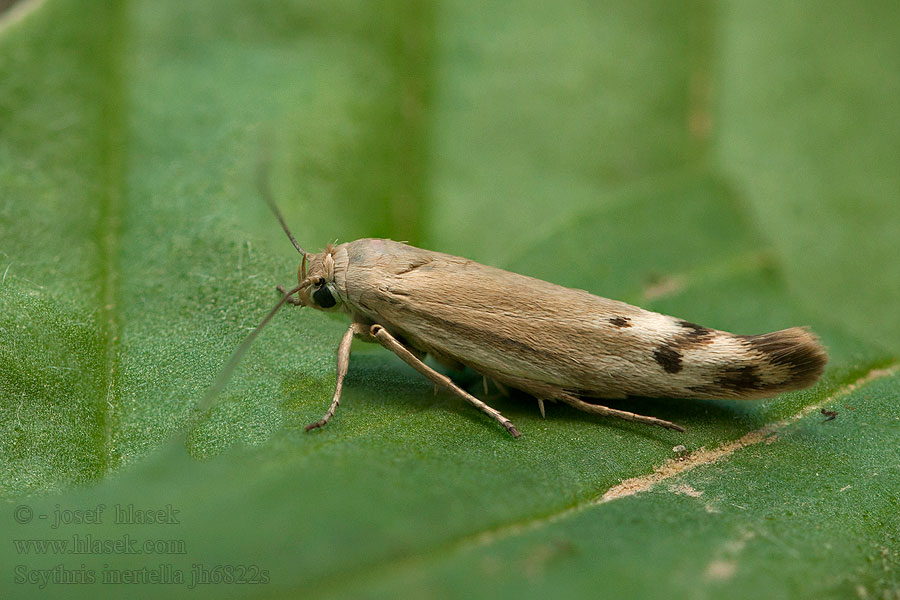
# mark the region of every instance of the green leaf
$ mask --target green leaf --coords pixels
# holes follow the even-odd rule
[[[95,595],[287,597],[431,596],[892,597],[900,593],[900,419],[896,415],[900,326],[899,204],[896,5],[887,3],[863,15],[834,3],[677,4],[484,3],[216,2],[48,0],[21,4],[0,21],[0,491],[7,501],[0,549],[3,596]],[[355,344],[342,405],[327,428],[303,433],[328,407],[334,383],[334,352],[346,324],[313,311],[284,309],[263,332],[208,415],[193,409],[233,350],[279,299],[274,286],[293,282],[299,258],[262,202],[256,182],[258,164],[270,158],[272,187],[298,240],[308,249],[366,236],[389,236],[744,334],[809,324],[830,349],[829,369],[816,387],[759,402],[632,399],[611,405],[679,422],[686,434],[591,416],[553,403],[542,420],[535,402],[490,391],[486,399],[524,432],[516,441],[488,418],[444,393],[380,348]],[[479,379],[460,373],[459,380],[481,396]],[[36,544],[61,539],[68,548]]]

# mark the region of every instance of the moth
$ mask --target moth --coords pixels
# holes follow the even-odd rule
[[[383,345],[419,372],[494,419],[516,438],[521,433],[504,415],[423,362],[427,354],[445,366],[471,369],[495,382],[502,392],[511,387],[533,396],[543,417],[546,401],[559,401],[586,412],[684,431],[681,426],[666,420],[603,406],[596,400],[632,397],[756,399],[807,387],[818,381],[828,357],[815,335],[803,326],[759,335],[736,335],[591,294],[439,252],[430,251],[386,239],[363,239],[326,247],[323,253],[307,253],[297,242],[270,196],[265,197],[302,259],[298,271],[298,285],[287,291],[278,286],[282,299],[236,351],[207,397],[215,397],[256,335],[285,303],[345,314],[351,321],[337,349],[337,380],[331,405],[321,419],[306,427],[307,431],[326,425],[340,403],[353,337]]]

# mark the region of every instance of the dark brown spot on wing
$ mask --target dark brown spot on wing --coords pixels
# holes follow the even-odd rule
[[[682,357],[678,350],[667,345],[661,345],[654,353],[654,358],[659,365],[668,373],[677,373],[681,371],[683,367],[682,362]]]
[[[672,342],[673,346],[680,349],[690,348],[712,343],[717,333],[715,330],[703,327],[696,324],[685,321],[679,321],[678,325],[682,327],[685,331],[674,338]]]
[[[817,345],[808,343],[804,340],[799,340],[794,336],[786,335],[782,332],[775,332],[770,334],[743,336],[737,336],[740,340],[754,349],[764,354],[772,365],[787,366],[796,372],[819,369],[824,365],[823,353]]]
[[[744,365],[742,366],[727,366],[723,369],[722,374],[715,379],[715,383],[723,388],[737,392],[764,389],[764,383],[759,374],[758,368],[754,365]]]
[[[612,325],[622,328],[631,327],[633,326],[629,317],[617,316],[616,317],[610,318],[609,321]]]
[[[658,347],[654,353],[654,358],[663,368],[667,373],[679,373],[683,368],[683,361],[682,351],[711,343],[716,335],[716,331],[681,319],[675,323],[681,328],[681,332],[675,335]]]
[[[698,325],[694,323],[682,320],[677,322],[678,325],[683,328],[689,330],[683,334],[693,338],[710,336],[714,334],[714,330]]]

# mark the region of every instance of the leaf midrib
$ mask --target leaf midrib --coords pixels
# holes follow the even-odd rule
[[[116,467],[122,460],[115,451],[113,436],[117,421],[120,392],[117,380],[119,358],[118,349],[122,327],[120,306],[118,254],[121,246],[123,227],[123,198],[125,194],[126,105],[124,76],[125,34],[126,21],[123,2],[109,4],[108,22],[112,24],[100,50],[102,57],[101,69],[105,83],[100,95],[100,112],[105,129],[99,138],[103,182],[98,188],[100,210],[97,223],[96,236],[99,251],[100,321],[105,341],[105,355],[101,397],[97,399],[104,444],[99,448],[101,471],[97,476],[101,477]]]

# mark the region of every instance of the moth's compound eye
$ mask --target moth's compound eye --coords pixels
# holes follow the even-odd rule
[[[323,308],[330,308],[336,305],[336,300],[332,293],[326,285],[322,285],[313,292],[313,299],[317,305]]]

